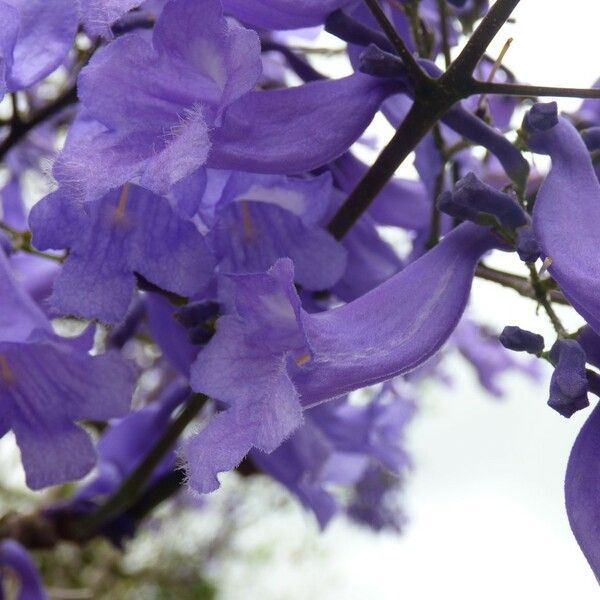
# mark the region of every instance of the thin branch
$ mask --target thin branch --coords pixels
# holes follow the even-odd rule
[[[473,94],[481,93],[488,94],[528,97],[546,96],[600,99],[600,89],[596,88],[569,88],[506,83],[486,82],[475,80],[472,83],[472,90]]]
[[[10,132],[7,136],[0,144],[0,160],[3,160],[8,151],[16,145],[33,129],[48,119],[58,114],[67,107],[77,102],[77,91],[75,86],[66,90],[51,103],[41,109],[26,121],[21,121],[11,128]]]
[[[474,81],[472,75],[474,68],[487,49],[490,41],[508,18],[519,0],[497,0],[471,38],[459,56],[450,66],[444,75],[438,79],[420,76],[414,91],[414,103],[394,136],[337,212],[329,224],[328,229],[338,240],[344,236],[367,208],[401,164],[444,113],[459,100],[471,94]],[[352,25],[354,38],[367,42],[372,32],[349,19],[341,11],[330,17],[327,29],[333,33],[340,32],[342,39],[346,39],[344,32],[348,25]],[[385,22],[390,24],[375,0],[364,0],[374,9],[376,17],[380,11],[385,18]],[[411,62],[416,62],[409,51]],[[391,34],[386,28],[386,33]]]
[[[505,56],[509,49],[513,41],[513,38],[508,38],[496,60],[494,61],[491,69],[486,79],[486,83],[493,82],[496,75],[501,66]],[[479,113],[485,111],[486,103],[486,94],[482,93],[479,100],[477,109],[476,113]]]
[[[5,232],[11,239],[13,251],[20,251],[43,258],[57,262],[63,262],[65,258],[65,255],[57,255],[39,251],[31,245],[32,233],[28,230],[22,231],[14,228],[0,220],[0,231]]]
[[[194,394],[180,413],[171,423],[148,454],[138,466],[122,483],[118,490],[97,510],[75,524],[72,532],[77,539],[81,538],[86,539],[117,515],[134,505],[152,473],[175,443],[188,424],[196,417],[208,398],[202,394]]]
[[[555,330],[559,337],[564,338],[568,337],[568,333],[564,327],[558,316],[555,312],[548,297],[547,290],[544,285],[539,276],[534,265],[530,264],[528,267],[530,274],[531,283],[534,290],[536,299],[546,312]]]
[[[446,102],[439,101],[430,103],[415,102],[390,142],[383,150],[373,164],[348,197],[328,225],[329,232],[338,240],[342,238],[359,218],[393,175],[398,167],[420,141],[428,132],[447,109]]]
[[[440,24],[442,47],[446,70],[451,65],[451,58],[448,29],[448,10],[446,0],[437,0],[439,14],[440,16]]]
[[[396,30],[379,4],[378,0],[365,0],[366,4],[388,38],[390,42],[402,60],[406,68],[408,76],[412,79],[413,83],[417,84],[422,81],[430,79],[428,75],[424,72]]]
[[[497,0],[485,16],[480,24],[471,36],[462,51],[449,67],[445,75],[448,80],[463,80],[467,77],[471,76],[480,60],[484,55],[489,45],[500,29],[507,21],[520,0]]]
[[[477,268],[475,274],[478,278],[493,282],[518,292],[521,296],[532,299],[537,300],[536,293],[528,278],[498,270],[491,268],[480,262]],[[559,290],[554,290],[547,291],[549,297],[552,302],[568,306],[570,306],[570,304]]]

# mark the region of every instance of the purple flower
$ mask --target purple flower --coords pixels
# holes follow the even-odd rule
[[[528,143],[533,152],[549,154],[552,159],[552,168],[542,184],[537,195],[533,213],[533,226],[542,256],[550,262],[549,271],[573,306],[596,331],[600,334],[600,265],[597,240],[597,225],[600,221],[600,185],[594,171],[589,153],[580,135],[571,123],[558,115],[555,103],[535,105],[525,117],[524,127],[529,134]]]
[[[0,97],[7,91],[14,91],[28,88],[46,77],[62,63],[71,47],[75,36],[78,19],[77,3],[72,0],[53,0],[51,4],[45,0],[1,0],[0,5],[0,19],[2,23],[2,30],[0,34]]]
[[[8,569],[17,576],[19,584],[19,589],[15,599],[18,600],[47,600],[48,597],[43,587],[43,583],[39,572],[31,557],[23,546],[17,542],[11,539],[6,539],[0,542],[0,564],[4,569]],[[0,597],[4,598],[4,593],[2,589],[2,575],[0,575]]]
[[[294,88],[259,92],[252,91],[261,74],[260,46],[257,34],[224,18],[219,0],[173,0],[167,4],[156,23],[151,40],[138,33],[124,35],[97,52],[79,78],[79,94],[84,110],[71,128],[63,152],[54,167],[55,178],[77,197],[88,199],[99,196],[133,178],[139,177],[140,184],[160,194],[204,164],[217,168],[272,173],[298,173],[315,168],[342,154],[360,135],[369,123],[384,97],[398,86],[394,83],[357,75],[334,81],[319,81]]]
[[[165,359],[180,373],[188,377],[191,365],[194,361],[198,353],[199,347],[190,343],[189,336],[189,331],[176,320],[174,306],[165,298],[157,294],[150,293],[146,295],[146,307],[148,319],[148,328],[154,340],[161,350]]]
[[[399,475],[408,465],[408,458],[402,446],[403,440],[402,433],[414,410],[414,405],[387,386],[366,406],[351,405],[345,398],[306,410],[304,424],[286,441],[270,454],[254,450],[249,454],[252,461],[262,470],[286,486],[308,508],[313,511],[321,527],[325,527],[329,521],[342,506],[330,489],[332,485],[352,486],[360,482],[372,464],[383,466],[388,470]]]
[[[110,352],[94,357],[87,355],[91,337],[85,333],[80,339],[61,339],[53,333],[48,321],[31,299],[15,282],[4,254],[0,252],[0,296],[3,304],[0,316],[0,398],[3,408],[0,431],[2,435],[12,428],[19,446],[29,488],[36,489],[82,477],[95,465],[96,454],[88,435],[73,422],[85,419],[103,420],[127,413],[133,388],[133,379],[131,370],[116,353]]]
[[[201,235],[193,224],[181,218],[172,210],[167,200],[139,187],[128,184],[120,190],[115,190],[98,200],[81,205],[68,199],[61,190],[48,196],[33,207],[30,217],[34,245],[40,249],[69,248],[69,254],[56,280],[50,302],[56,312],[114,323],[124,317],[133,297],[135,285],[135,274],[139,274],[152,283],[166,290],[185,296],[192,295],[205,287],[213,276],[214,262]]]
[[[167,4],[155,26],[151,41],[139,33],[131,33],[118,38],[96,53],[79,78],[78,86],[79,96],[89,116],[98,123],[80,122],[84,137],[93,133],[97,139],[78,140],[76,126],[58,168],[59,180],[72,177],[87,177],[85,160],[95,161],[96,153],[107,154],[98,165],[102,170],[88,188],[96,184],[95,193],[99,195],[137,175],[141,177],[141,184],[160,193],[166,192],[173,183],[190,174],[206,160],[210,148],[209,129],[220,123],[225,108],[253,87],[260,74],[259,42],[256,34],[224,18],[218,0],[173,0]],[[118,171],[112,172],[113,162],[123,163],[122,151],[127,153],[127,160]],[[80,144],[86,146],[87,156],[78,157]]]
[[[308,179],[232,173],[215,208],[215,221],[207,238],[219,263],[220,271],[226,273],[265,272],[278,258],[289,257],[294,262],[296,282],[310,290],[320,290],[330,288],[340,279],[346,269],[346,254],[343,247],[327,232],[319,226],[328,212],[333,192],[330,177],[325,175]]]
[[[293,267],[289,260],[281,260],[266,274],[231,276],[236,310],[218,320],[216,334],[199,356],[192,368],[191,387],[227,404],[229,408],[212,419],[202,432],[190,440],[187,450],[189,479],[192,487],[204,493],[218,487],[217,473],[235,467],[252,446],[269,453],[279,446],[302,422],[302,409],[380,381],[384,381],[415,368],[434,354],[451,334],[465,307],[475,266],[482,254],[500,244],[487,229],[467,224],[456,229],[431,251],[383,284],[355,301],[336,309],[311,315],[303,311],[293,284]]]
[[[565,340],[559,339],[550,350],[550,360],[555,366],[550,385],[550,397],[547,404],[568,419],[577,411],[589,406],[589,401],[587,396],[588,384],[585,367],[586,363],[586,354],[577,341],[569,339]]]

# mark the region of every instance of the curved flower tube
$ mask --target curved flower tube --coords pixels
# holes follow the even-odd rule
[[[293,284],[293,266],[290,260],[281,260],[266,274],[230,276],[234,291],[235,311],[218,320],[216,334],[200,354],[191,371],[191,386],[228,405],[229,409],[216,415],[187,445],[188,473],[191,487],[203,493],[218,488],[216,473],[234,468],[252,447],[268,453],[276,449],[301,423],[304,408],[410,371],[429,359],[450,336],[464,311],[477,261],[486,252],[502,244],[488,229],[470,224],[463,224],[444,238],[439,245],[383,284],[353,302],[323,313],[309,314],[303,310]]]
[[[600,264],[597,240],[597,227],[600,222],[600,187],[586,145],[573,125],[564,118],[558,116],[556,103],[535,104],[525,118],[523,127],[529,132],[528,145],[535,152],[549,155],[552,160],[552,168],[539,189],[533,213],[533,228],[543,256],[551,261],[549,271],[573,306],[585,319],[596,332],[600,334]]]

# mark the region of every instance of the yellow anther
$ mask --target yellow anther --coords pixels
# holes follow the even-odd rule
[[[296,359],[296,362],[298,366],[302,366],[306,364],[311,361],[311,357],[307,352]]]
[[[123,187],[120,194],[118,204],[115,213],[115,219],[118,223],[124,220],[127,203],[129,194],[130,184],[126,183]]]
[[[3,355],[0,355],[0,381],[4,382],[5,384],[9,385],[13,383],[15,379],[14,375],[6,359]]]

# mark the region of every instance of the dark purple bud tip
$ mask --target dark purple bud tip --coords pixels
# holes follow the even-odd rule
[[[405,68],[400,59],[396,56],[382,50],[375,44],[370,44],[361,54],[359,58],[359,71],[375,77],[396,77],[405,78],[406,74]]]
[[[466,4],[467,0],[447,0],[449,4],[450,4],[458,8],[461,8]]]
[[[558,111],[556,102],[550,102],[548,103],[536,103],[526,114],[523,121],[523,127],[527,132],[531,133],[547,131],[558,124]]]
[[[531,354],[538,355],[543,352],[545,343],[544,338],[540,335],[520,328],[516,326],[506,326],[499,337],[500,343],[507,349],[515,351],[523,351]]]
[[[587,396],[588,384],[585,366],[586,362],[586,355],[579,343],[574,340],[557,340],[550,352],[550,360],[555,366],[555,370],[552,376],[550,386],[550,396],[547,404],[567,419],[579,410],[585,408],[590,404]]]
[[[521,260],[527,263],[534,263],[540,256],[540,248],[531,225],[526,225],[517,229],[517,233],[516,250]]]
[[[192,328],[203,324],[212,319],[216,318],[219,313],[219,304],[211,301],[202,301],[191,303],[178,309],[174,314],[175,319],[182,325],[187,328]]]

